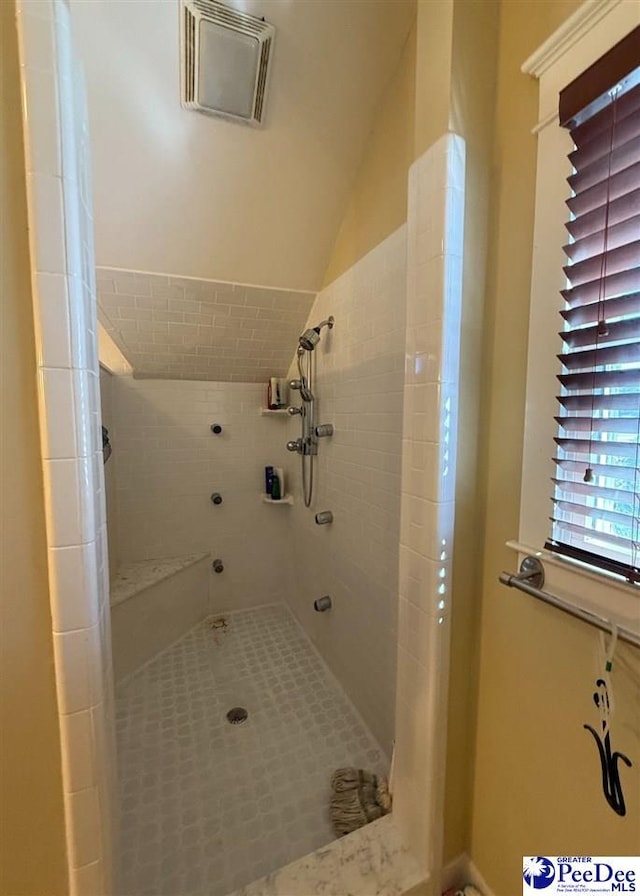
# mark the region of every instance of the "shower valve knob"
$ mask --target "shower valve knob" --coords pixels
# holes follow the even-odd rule
[[[329,524],[333,522],[333,515],[332,511],[323,511],[315,514],[315,521],[317,525],[325,525]]]
[[[302,384],[300,379],[293,379],[289,381],[289,387],[293,390],[300,390]]]
[[[321,437],[328,437],[334,435],[334,428],[332,424],[322,424],[315,427],[315,435],[320,438]]]
[[[220,505],[223,501],[222,495],[219,493],[212,493],[210,497],[211,497],[211,500],[214,505]]]
[[[291,416],[301,415],[303,412],[302,408],[292,406],[288,408],[288,414]]]
[[[303,449],[302,439],[298,438],[300,439],[293,440],[287,441],[286,447],[289,452],[296,452],[301,453]]]

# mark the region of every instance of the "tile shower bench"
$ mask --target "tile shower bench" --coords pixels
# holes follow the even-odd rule
[[[197,553],[173,558],[149,560],[123,565],[111,583],[110,594],[114,672],[116,682],[137,669],[183,635],[208,613],[208,553]]]

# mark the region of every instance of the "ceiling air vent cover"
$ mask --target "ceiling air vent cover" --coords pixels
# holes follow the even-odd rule
[[[235,10],[215,0],[183,0],[181,5],[182,101],[186,108],[259,126],[264,118],[265,99],[275,28],[261,19]]]

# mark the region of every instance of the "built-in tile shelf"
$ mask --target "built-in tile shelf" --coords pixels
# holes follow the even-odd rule
[[[260,416],[288,416],[288,408],[275,409],[265,408],[260,408]]]
[[[274,500],[271,496],[267,494],[261,493],[262,501],[267,504],[282,505],[294,505],[294,499],[292,495],[284,495],[282,498]]]

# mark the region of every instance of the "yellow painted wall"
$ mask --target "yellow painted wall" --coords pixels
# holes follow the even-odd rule
[[[410,164],[449,129],[451,113],[452,69],[454,0],[418,0],[416,23],[409,36],[401,61],[381,101],[373,128],[349,200],[324,277],[323,287],[328,285],[406,221],[407,211],[407,177]],[[476,0],[475,4],[481,11],[485,3],[478,4]],[[493,0],[488,0],[488,7],[493,6]]]
[[[0,2],[0,310],[0,868],[0,895],[5,896],[51,896],[67,892],[60,753],[48,588],[42,476],[39,457],[39,439],[36,398],[36,367],[29,270],[24,169],[14,3]]]
[[[330,283],[405,222],[407,215],[407,172],[413,157],[414,106],[416,35],[415,27],[410,34],[398,67],[383,96],[376,117],[376,123],[368,141],[364,157],[354,183],[347,208],[325,273],[323,287]]]
[[[492,164],[499,27],[499,0],[456,0],[452,5],[449,116],[451,130],[465,138],[466,151],[464,263],[460,355],[459,437],[457,448],[455,545],[452,575],[451,654],[447,738],[444,845],[444,861],[448,862],[468,849],[470,838],[474,743],[475,707],[479,617],[478,571],[482,561],[482,540],[477,536],[482,524],[477,446],[482,434],[481,403],[482,348],[492,192]]]
[[[635,771],[622,771],[630,814],[622,820],[607,807],[601,790],[600,765],[592,738],[581,726],[596,719],[591,690],[598,667],[598,635],[586,625],[496,584],[499,571],[514,567],[515,555],[503,546],[518,530],[534,197],[536,141],[529,131],[537,119],[537,83],[519,72],[521,63],[580,5],[572,0],[502,0],[495,152],[496,181],[493,197],[495,218],[491,236],[490,272],[487,295],[482,454],[485,519],[480,531],[484,533],[484,569],[477,733],[471,855],[497,896],[521,894],[521,856],[529,854],[640,854],[640,705],[640,657],[629,648],[620,647],[614,678],[617,696],[614,743],[633,758]]]
[[[449,130],[450,121],[452,56],[453,48],[452,36],[453,28],[454,0],[418,0],[416,30],[415,101],[415,122],[413,144],[413,159],[417,159],[440,137]]]

